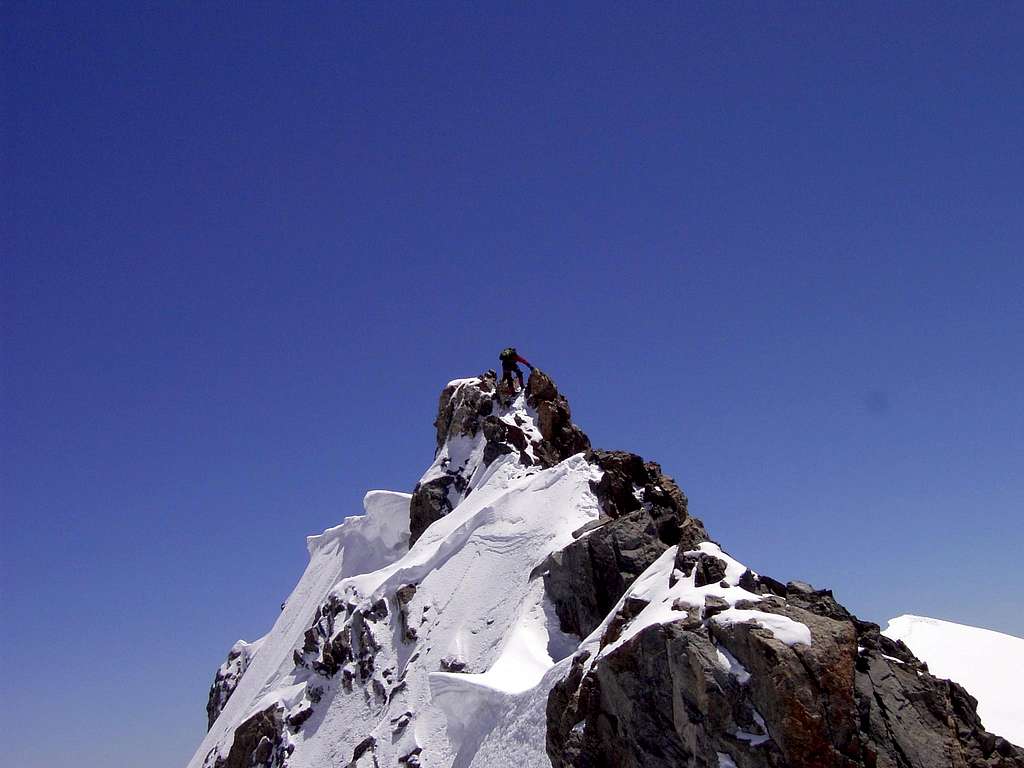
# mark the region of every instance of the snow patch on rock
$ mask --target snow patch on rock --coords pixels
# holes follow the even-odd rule
[[[730,608],[714,616],[712,620],[723,625],[750,622],[770,631],[777,640],[790,646],[800,644],[811,645],[811,633],[807,626],[788,617],[759,611]]]

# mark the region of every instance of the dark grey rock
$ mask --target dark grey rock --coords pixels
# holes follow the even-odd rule
[[[663,473],[660,466],[654,462],[646,462],[638,455],[620,451],[590,450],[586,459],[603,470],[600,480],[592,485],[605,515],[614,519],[642,510],[654,526],[659,540],[669,546],[682,543],[689,550],[708,538],[699,521],[688,517],[687,499],[673,479]],[[684,525],[689,519],[688,530],[684,531]]]
[[[414,596],[417,588],[415,584],[407,584],[400,587],[396,592],[396,598],[399,608],[399,612],[403,639],[409,642],[414,641],[417,637],[417,630],[411,624],[408,612],[408,607]]]
[[[585,673],[585,663],[576,658],[566,678],[552,689],[548,703],[547,752],[554,768],[675,768],[679,766],[717,767],[717,752],[749,751],[765,756],[766,762],[757,764],[781,767],[784,763],[771,740],[753,749],[733,736],[743,723],[755,720],[744,689],[718,662],[716,649],[705,629],[686,630],[678,623],[650,626],[606,656]]]
[[[800,581],[789,581],[786,586],[787,594],[812,594],[816,591],[810,584]]]
[[[680,547],[677,553],[675,561],[675,568],[681,571],[687,577],[694,575],[694,586],[699,587],[714,583],[720,582],[724,579],[726,572],[726,562],[712,555],[702,552],[687,552]]]
[[[376,749],[376,739],[371,736],[363,740],[354,748],[352,758],[345,768],[378,768],[378,764],[375,753]]]
[[[299,709],[298,711],[288,716],[286,719],[288,726],[293,730],[297,730],[301,728],[302,724],[312,716],[313,712],[313,708],[308,706]]]
[[[440,669],[443,671],[453,673],[460,673],[465,671],[467,667],[466,662],[454,656],[445,656],[440,662]]]
[[[750,592],[757,594],[770,594],[780,596],[785,596],[787,592],[785,585],[767,576],[756,574],[748,568],[741,576],[737,585]]]
[[[452,487],[459,495],[466,490],[467,480],[460,474],[447,474],[424,483],[418,483],[414,488],[410,502],[410,547],[429,526],[449,513],[453,508],[449,493]]]
[[[668,547],[655,536],[652,520],[639,510],[593,531],[552,556],[549,567],[544,576],[545,588],[555,607],[562,630],[582,637],[587,635],[602,622],[628,587]]]
[[[601,525],[587,531],[581,529],[581,537],[550,558],[543,569],[546,593],[554,604],[562,630],[584,637],[599,625],[633,581],[673,543],[692,548],[708,538],[701,521],[688,516],[685,497],[673,480],[662,473],[659,466],[634,454],[594,450],[587,453],[587,459],[604,471],[601,479],[591,485],[602,507]]]
[[[235,729],[231,746],[226,757],[217,758],[214,768],[283,768],[286,757],[286,749],[285,728],[282,708],[278,705],[274,705],[253,715]]]
[[[240,641],[231,649],[226,660],[218,669],[208,695],[208,700],[206,709],[208,718],[208,731],[214,723],[233,693],[245,672],[251,660],[251,652],[248,644]]]
[[[729,608],[729,603],[722,598],[710,595],[705,596],[703,612],[704,618],[707,619],[725,611]]]
[[[809,627],[813,644],[785,645],[771,631],[752,623],[720,624],[713,620],[698,622],[691,613],[669,624],[648,626],[589,668],[586,657],[575,658],[566,677],[552,688],[547,707],[547,751],[554,768],[625,768],[718,765],[717,753],[728,754],[739,768],[1024,768],[1024,751],[984,731],[976,712],[976,702],[959,685],[932,677],[906,647],[879,634],[877,626],[856,620],[826,591],[798,586],[791,600],[776,598],[744,602],[742,607],[786,616]],[[717,659],[717,645],[727,650],[750,674],[742,685]],[[739,737],[744,733],[770,736],[757,744]],[[757,719],[763,718],[767,732],[762,732]]]
[[[615,642],[625,628],[649,603],[645,600],[631,596],[625,599],[622,605],[606,628],[601,642],[602,646]]]

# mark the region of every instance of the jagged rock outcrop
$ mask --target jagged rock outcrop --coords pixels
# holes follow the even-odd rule
[[[548,755],[554,768],[667,768],[678,765],[753,768],[1022,768],[1024,751],[985,731],[976,713],[976,702],[957,684],[931,676],[907,648],[880,635],[877,625],[856,620],[826,591],[813,591],[804,584],[792,583],[783,597],[737,603],[736,608],[784,616],[809,628],[811,643],[785,643],[763,626],[750,622],[719,622],[711,615],[686,611],[675,621],[653,624],[593,662],[589,654],[577,656],[568,675],[554,687],[548,701]],[[626,601],[622,625],[639,612]],[[617,632],[602,637],[602,649],[615,643]]]
[[[488,370],[476,378],[452,381],[442,390],[435,422],[437,445],[434,465],[414,488],[410,508],[410,544],[414,543],[430,525],[446,515],[472,491],[479,474],[501,456],[514,455],[516,461],[526,467],[550,467],[570,456],[590,448],[590,441],[580,428],[572,423],[568,400],[559,392],[550,376],[535,368],[531,373],[524,392],[519,395],[537,415],[534,422],[529,421],[511,409],[514,402],[503,402],[494,370]],[[466,441],[464,454],[442,455],[454,437]]]
[[[549,558],[544,576],[545,590],[555,606],[562,630],[584,637],[597,627],[636,578],[642,573],[670,546],[682,543],[686,549],[692,549],[709,538],[702,522],[688,515],[686,498],[673,479],[664,474],[657,463],[645,461],[635,454],[616,451],[590,451],[586,459],[603,471],[600,481],[591,484],[602,508],[602,516],[572,544]]]
[[[495,371],[488,370],[474,379],[454,380],[445,386],[440,394],[438,412],[434,422],[436,433],[436,446],[435,453],[441,449],[449,438],[457,436],[473,436],[479,431],[481,419],[493,413],[497,400],[497,380]]]
[[[551,378],[539,370],[535,368],[531,373],[526,386],[526,403],[537,412],[537,423],[543,440],[539,446],[538,456],[543,466],[552,466],[568,457],[590,449],[590,441],[586,434],[572,422],[568,400],[558,390]]]
[[[464,476],[453,472],[420,483],[414,488],[410,505],[410,545],[414,543],[429,526],[452,511],[457,501],[453,501],[453,497],[457,499],[464,494],[468,483]]]
[[[827,592],[797,581],[786,585],[746,569],[734,585],[764,599],[731,603],[710,594],[698,608],[675,600],[680,619],[652,624],[615,648],[624,629],[649,605],[646,600],[628,595],[607,625],[599,645],[610,652],[593,661],[588,651],[576,657],[567,677],[554,687],[548,699],[548,755],[554,768],[609,768],[734,765],[738,768],[857,768],[1024,767],[1024,751],[984,731],[976,712],[976,703],[959,685],[932,677],[910,651],[881,636],[876,625],[858,621]],[[592,485],[604,514],[572,544],[551,556],[544,565],[545,590],[555,606],[563,630],[584,638],[600,625],[636,579],[671,546],[677,546],[669,586],[686,577],[697,588],[720,584],[728,589],[726,561],[696,547],[708,538],[702,522],[688,515],[686,496],[657,464],[625,452],[590,451],[587,458],[602,470],[601,479]],[[753,621],[715,621],[730,608],[781,615],[809,629],[811,644],[784,642]]]
[[[226,660],[218,669],[209,692],[207,705],[208,729],[212,726],[235,689],[258,647],[258,643],[249,643],[240,639],[231,649]]]
[[[277,705],[273,705],[253,715],[241,724],[235,731],[233,741],[226,757],[217,757],[211,755],[212,760],[210,764],[212,768],[284,768],[290,750],[283,740],[283,709]]]
[[[391,669],[377,670],[376,655],[381,646],[380,635],[390,632],[388,601],[382,598],[365,607],[340,600],[336,595],[331,595],[325,603],[317,609],[312,626],[306,631],[302,648],[295,651],[293,659],[297,667],[310,668],[327,681],[340,673],[343,690],[351,692],[355,681],[367,686],[368,701],[385,697],[393,682]]]

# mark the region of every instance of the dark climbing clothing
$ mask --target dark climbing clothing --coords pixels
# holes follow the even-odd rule
[[[524,358],[517,354],[516,348],[505,348],[500,354],[498,358],[502,361],[503,370],[510,370],[516,368],[516,363],[523,363],[533,371],[533,366]]]
[[[523,373],[521,369],[513,363],[510,366],[505,364],[503,360],[503,371],[501,381],[504,385],[506,381],[510,387],[513,385],[513,374],[518,380],[520,389],[524,388],[524,382]]]
[[[519,355],[515,348],[510,347],[505,349],[500,353],[499,358],[502,364],[502,374],[501,383],[507,382],[511,388],[513,384],[513,375],[518,379],[520,389],[524,388],[524,382],[522,370],[518,367],[517,363],[523,363],[533,371],[533,366],[524,358]]]

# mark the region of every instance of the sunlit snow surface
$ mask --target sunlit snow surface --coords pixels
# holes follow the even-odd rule
[[[921,659],[927,663],[932,674],[958,682],[978,701],[978,712],[986,729],[1024,747],[1024,639],[988,630],[920,616],[905,615],[890,620],[883,634],[895,640],[901,640]]]

